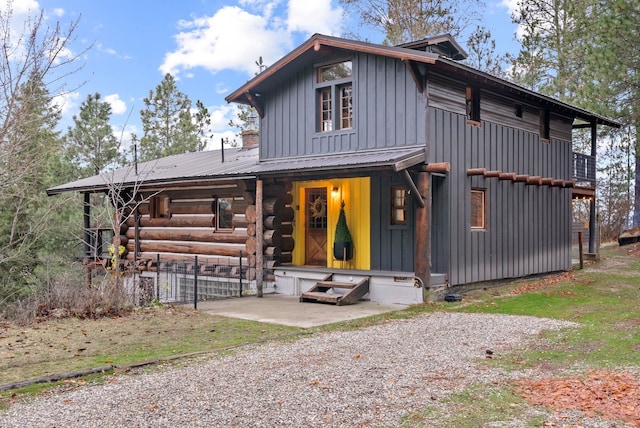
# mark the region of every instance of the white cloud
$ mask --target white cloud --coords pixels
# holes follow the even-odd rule
[[[57,17],[63,17],[65,14],[65,10],[61,8],[54,8],[52,11],[53,15]]]
[[[18,1],[11,1],[11,9],[13,13],[14,17],[20,15],[27,15],[37,11],[41,8],[37,0],[20,0]],[[9,0],[0,0],[0,8],[3,12],[7,10],[8,6]]]
[[[330,0],[318,0],[311,2],[307,0],[290,0],[288,7],[288,15],[287,24],[289,31],[299,31],[310,35],[314,33],[319,33],[331,35],[339,33],[342,17],[342,8],[333,9]]]
[[[52,102],[53,105],[59,108],[62,116],[65,117],[71,116],[73,114],[79,109],[81,96],[80,92],[67,92],[53,97]]]
[[[118,115],[123,114],[127,111],[127,107],[126,103],[120,98],[119,94],[112,94],[104,97],[105,102],[109,103],[111,105],[112,113]]]
[[[510,15],[513,15],[518,9],[518,4],[520,0],[501,0],[500,4],[508,9]]]
[[[197,18],[191,21],[180,21],[180,26],[186,30],[174,36],[178,46],[177,50],[167,53],[159,69],[163,74],[170,73],[175,76],[181,71],[202,67],[213,73],[226,69],[241,70],[251,77],[256,71],[255,61],[262,55],[266,63],[272,63],[291,47],[291,40],[285,30],[280,28],[269,28],[269,21],[262,16],[252,14],[238,7],[227,6],[217,11],[213,16]]]
[[[293,47],[293,32],[301,32],[307,35],[315,33],[335,34],[341,26],[342,9],[331,7],[331,0],[290,0],[286,3],[287,19],[276,16],[275,9],[283,2],[279,0],[242,0],[238,3],[244,7],[226,6],[219,9],[214,15],[179,21],[179,27],[182,31],[174,36],[177,46],[176,50],[166,53],[163,62],[159,68],[163,74],[170,73],[175,76],[182,72],[201,67],[213,73],[226,69],[244,72],[249,76],[253,76],[257,70],[255,62],[261,56],[266,64],[272,64]]]

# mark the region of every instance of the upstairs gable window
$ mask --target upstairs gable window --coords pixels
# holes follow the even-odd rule
[[[480,125],[480,91],[478,87],[472,86],[467,86],[466,91],[466,112],[467,120],[473,124]]]
[[[352,65],[352,61],[343,61],[343,62],[322,66],[317,68],[317,80],[316,84],[317,88],[318,110],[318,132],[327,132],[340,129],[348,129],[353,127],[353,98]]]

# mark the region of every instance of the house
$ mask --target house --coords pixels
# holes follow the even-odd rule
[[[598,125],[619,127],[617,122],[523,88],[460,63],[467,54],[448,34],[392,47],[317,34],[229,95],[227,101],[254,106],[260,117],[260,142],[239,148],[172,156],[139,165],[137,175],[129,168],[52,188],[48,194],[70,191],[95,192],[124,192],[122,238],[128,250],[127,257],[142,277],[151,277],[164,261],[191,260],[195,256],[214,265],[228,260],[236,277],[243,278],[258,293],[272,291],[302,296],[302,300],[339,302],[357,288],[375,302],[416,304],[462,285],[564,270],[571,268],[572,222],[572,198],[589,198],[595,220],[595,150]],[[342,203],[353,240],[353,253],[350,259],[332,253],[335,227]],[[571,136],[575,128],[591,129],[591,153],[573,153]],[[215,276],[219,268],[191,270],[191,274]]]

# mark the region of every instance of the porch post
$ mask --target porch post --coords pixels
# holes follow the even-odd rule
[[[596,246],[597,238],[597,226],[595,192],[594,193],[594,198],[589,200],[589,253],[593,254],[597,252]],[[595,172],[596,159],[597,151],[597,133],[596,122],[591,122],[591,155],[593,160],[594,174]],[[596,184],[594,181],[594,188],[596,188]]]
[[[264,262],[264,249],[263,251],[264,239],[263,233],[264,227],[263,222],[264,218],[263,213],[263,181],[260,179],[256,179],[256,198],[255,202],[256,208],[256,275],[257,297],[263,297],[263,286],[264,272],[263,268]]]
[[[417,185],[420,195],[424,202],[424,207],[416,209],[415,232],[416,232],[415,251],[415,275],[422,280],[426,291],[429,291],[430,287],[431,263],[431,251],[430,222],[429,217],[431,209],[430,184],[429,186],[430,174],[424,170],[418,173],[418,181]]]
[[[92,260],[91,255],[91,233],[90,228],[91,226],[90,193],[84,193],[83,208],[83,248],[84,252],[83,256],[84,274],[84,285],[87,289],[91,287],[91,266],[90,264]],[[97,239],[93,242],[97,244]]]

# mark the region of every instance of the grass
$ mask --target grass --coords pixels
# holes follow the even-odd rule
[[[579,324],[578,328],[543,334],[544,340],[534,347],[520,350],[499,360],[487,360],[485,364],[496,364],[508,370],[514,368],[513,362],[518,362],[517,368],[528,367],[544,368],[551,375],[563,376],[569,372],[585,373],[591,369],[606,369],[616,372],[631,367],[637,368],[640,360],[640,312],[638,305],[640,298],[640,255],[637,251],[630,253],[626,247],[609,247],[603,253],[603,261],[584,270],[510,285],[492,290],[470,293],[463,303],[449,305],[447,310],[464,312],[522,315],[568,320]],[[439,427],[475,427],[512,421],[528,426],[542,426],[544,420],[529,409],[512,385],[475,385],[448,397],[445,403],[449,407],[448,411],[438,411],[436,407],[426,406],[423,412],[406,415],[402,427],[431,426],[436,420]],[[518,294],[512,292],[519,289],[528,291]]]
[[[197,352],[219,350],[245,343],[300,332],[296,328],[207,315],[186,309],[168,308],[148,308],[123,317],[94,320],[83,320],[73,319],[53,320],[27,327],[11,326],[0,327],[0,385],[13,382],[107,365],[125,365],[137,362]]]
[[[638,366],[640,347],[640,312],[637,305],[640,297],[640,245],[633,251],[623,246],[604,249],[602,261],[585,269],[468,293],[462,302],[425,304],[394,312],[330,325],[308,330],[249,321],[223,318],[170,307],[141,310],[125,317],[96,320],[69,320],[52,321],[27,327],[0,326],[0,384],[52,374],[105,365],[124,365],[140,361],[205,351],[216,352],[240,344],[302,333],[356,329],[436,311],[453,311],[523,315],[569,320],[579,324],[578,328],[544,334],[541,343],[495,360],[483,360],[483,364],[497,364],[508,370],[523,367],[541,367],[553,374],[572,372],[584,373],[589,369],[607,369],[615,371]],[[408,413],[401,423],[403,427],[432,426],[434,422],[443,427],[477,427],[516,419],[529,426],[542,426],[542,416],[531,410],[510,384],[496,385],[473,385],[446,398],[445,404],[452,410],[441,414],[437,408],[426,402],[423,411]],[[36,394],[52,385],[43,384],[3,393],[5,397],[15,393]],[[74,387],[90,380],[101,381],[102,375],[52,384]]]

